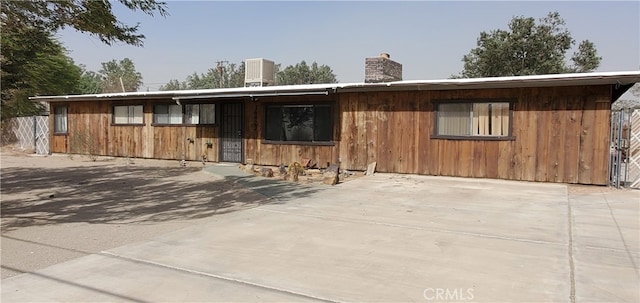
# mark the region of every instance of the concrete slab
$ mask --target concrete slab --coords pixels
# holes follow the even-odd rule
[[[35,273],[22,275],[3,280],[2,302],[285,302],[310,302],[317,301],[289,293],[257,287],[253,285],[215,278],[194,272],[189,272],[132,260],[119,258],[108,255],[95,254],[49,267]]]
[[[597,192],[573,194],[569,199],[573,216],[573,256],[575,269],[575,289],[577,302],[640,302],[640,191],[632,190],[621,190],[617,191],[604,190]]]
[[[242,301],[246,302],[319,300],[323,301],[418,302],[433,301],[524,302],[638,301],[638,262],[637,236],[640,199],[634,194],[606,193],[575,195],[568,192],[566,185],[384,174],[366,177],[336,186],[302,186],[291,183],[240,175],[229,169],[224,179],[254,189],[273,201],[253,208],[218,215],[200,223],[138,243],[123,246],[3,280],[2,302],[57,301]]]
[[[329,217],[300,215],[294,212],[276,212],[268,210],[255,209],[229,216],[223,221],[213,222],[199,229],[186,229],[172,235],[139,245],[119,248],[108,252],[125,258],[142,259],[175,267],[212,273],[239,280],[335,301],[393,302],[412,302],[424,300],[424,291],[430,288],[455,290],[462,289],[465,295],[469,289],[477,301],[494,301],[498,292],[502,300],[552,301],[565,300],[569,291],[568,278],[569,274],[566,246],[562,245],[432,231],[399,224],[391,225],[359,220],[343,220]],[[530,287],[533,283],[541,289]]]

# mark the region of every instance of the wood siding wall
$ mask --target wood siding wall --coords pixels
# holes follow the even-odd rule
[[[342,140],[339,145],[343,168],[355,170],[365,170],[367,163],[377,161],[377,171],[450,176],[607,185],[608,181],[610,106],[610,86],[605,86],[591,87],[562,87],[503,89],[360,93],[341,94],[339,102],[342,114]],[[503,141],[434,139],[435,101],[479,99],[505,99],[513,101],[512,134],[516,139]]]
[[[290,97],[268,98],[261,99],[245,103],[245,148],[246,160],[251,161],[255,164],[266,165],[278,165],[283,164],[288,165],[294,161],[299,162],[304,158],[308,158],[313,162],[317,163],[319,167],[326,168],[328,163],[336,163],[339,161],[340,123],[340,109],[337,103],[333,97],[323,97],[303,96],[301,97]],[[265,109],[267,104],[282,103],[296,103],[311,104],[319,103],[333,102],[334,126],[333,132],[334,144],[326,145],[282,144],[264,143],[262,139],[263,137],[265,121]]]
[[[326,97],[311,96],[264,98],[254,101],[244,100],[244,128],[245,160],[262,165],[278,165],[309,158],[321,167],[341,161],[341,167],[350,170],[365,170],[368,163],[377,162],[377,171],[418,174],[604,185],[608,183],[609,138],[611,89],[609,85],[597,86],[464,90],[343,93]],[[219,126],[151,126],[154,101],[145,100],[118,104],[144,104],[144,126],[119,126],[111,124],[112,103],[108,102],[74,102],[54,104],[68,106],[68,135],[51,135],[51,151],[59,153],[87,153],[73,143],[75,134],[91,135],[98,155],[168,159],[201,160],[204,154],[209,161],[218,161]],[[512,140],[461,140],[432,138],[434,131],[435,103],[450,100],[490,100],[512,100]],[[287,102],[310,103],[334,101],[334,143],[329,145],[283,144],[264,143],[263,139],[265,104]],[[213,142],[213,147],[207,147],[206,142]],[[50,121],[53,130],[53,111]],[[217,122],[225,118],[218,115]]]
[[[202,160],[203,154],[211,161],[218,161],[218,126],[152,126],[154,101],[137,101],[135,102],[118,102],[117,105],[139,105],[144,104],[144,125],[112,125],[112,116],[113,104],[109,102],[80,102],[56,103],[55,106],[68,106],[68,135],[51,135],[51,152],[56,153],[92,154],[108,156],[187,160]],[[53,119],[49,119],[51,129],[53,129]],[[206,142],[212,142],[213,146],[208,148]]]

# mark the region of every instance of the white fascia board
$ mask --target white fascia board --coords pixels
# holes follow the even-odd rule
[[[294,95],[298,93],[302,95],[312,92],[319,92],[332,90],[337,91],[343,90],[350,91],[382,91],[392,89],[427,90],[449,89],[498,88],[544,86],[590,85],[613,84],[628,84],[640,82],[640,71],[621,71],[617,72],[605,72],[558,74],[522,76],[475,78],[431,80],[409,80],[380,83],[341,83],[251,87],[166,91],[99,94],[80,95],[44,96],[29,97],[33,100],[50,101],[95,101],[107,99],[161,98],[172,99],[186,99],[190,97],[207,96],[212,98],[228,96],[249,97],[253,94],[260,95],[276,95],[281,94]]]

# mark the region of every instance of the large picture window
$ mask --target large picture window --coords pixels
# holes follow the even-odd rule
[[[439,103],[437,106],[437,127],[436,135],[444,137],[510,137],[510,106],[509,102],[456,102],[454,103]]]
[[[160,104],[154,106],[154,114],[153,119],[155,124],[182,124],[183,115],[182,114],[182,106],[175,104]]]
[[[123,106],[113,106],[113,124],[143,124],[143,105],[127,105]]]
[[[68,112],[68,107],[64,106],[57,106],[55,107],[54,108],[54,133],[57,134],[66,134],[68,131],[68,125],[67,127],[68,120],[67,116]]]
[[[266,108],[265,131],[265,139],[271,141],[287,141],[310,142],[332,142],[333,124],[331,104],[320,104],[312,105],[308,104],[306,105],[268,105]]]
[[[186,124],[215,124],[215,104],[185,104],[185,110],[184,119]]]

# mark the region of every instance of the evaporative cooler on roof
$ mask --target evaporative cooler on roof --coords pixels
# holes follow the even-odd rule
[[[275,65],[273,61],[261,58],[255,58],[251,59],[245,59],[245,87],[264,86],[269,86],[274,85],[275,71]]]

